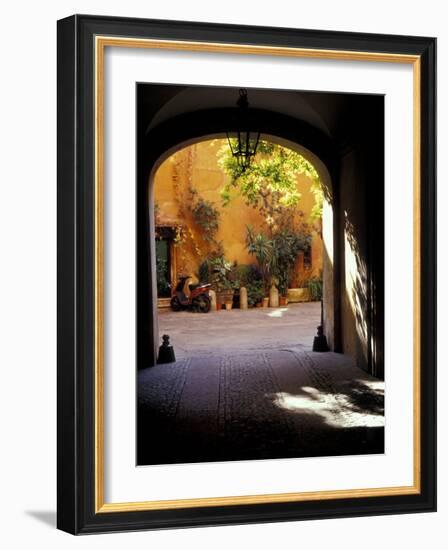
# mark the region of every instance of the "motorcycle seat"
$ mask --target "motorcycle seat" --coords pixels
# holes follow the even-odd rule
[[[192,291],[194,290],[200,286],[202,285],[198,284],[189,284],[189,288],[191,292]]]

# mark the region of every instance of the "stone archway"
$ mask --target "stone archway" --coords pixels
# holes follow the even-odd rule
[[[263,455],[265,441],[275,441],[275,457],[322,456],[333,454],[359,454],[384,452],[383,383],[379,380],[384,372],[384,101],[382,97],[357,95],[297,92],[283,92],[293,105],[297,94],[303,111],[289,109],[288,113],[269,110],[277,106],[281,110],[279,93],[258,89],[258,108],[251,108],[250,129],[303,154],[316,168],[327,187],[324,238],[327,251],[324,288],[326,334],[335,353],[318,354],[296,345],[279,347],[276,337],[268,342],[270,349],[251,349],[246,353],[216,347],[214,353],[201,349],[169,365],[155,365],[158,344],[153,201],[154,174],[165,159],[183,147],[208,138],[224,136],[235,111],[231,101],[217,100],[208,87],[175,87],[157,85],[150,90],[142,88],[142,103],[147,102],[137,117],[137,187],[136,200],[137,222],[137,354],[139,398],[138,421],[138,464],[152,464],[274,457],[272,450]],[[278,449],[278,433],[287,446],[309,421],[309,437],[295,439],[305,443],[305,448]],[[337,419],[328,416],[328,399],[336,400],[340,413]],[[209,105],[208,109],[191,111],[199,105]],[[181,97],[188,88],[190,103]],[[252,442],[245,441],[245,434],[254,434]],[[209,92],[205,104],[200,101]],[[173,406],[180,414],[172,415]],[[169,436],[174,431],[181,438]],[[268,353],[276,354],[271,362]]]
[[[322,265],[322,273],[324,286],[323,291],[323,307],[324,329],[330,349],[334,350],[334,321],[335,317],[334,306],[334,276],[333,261],[335,248],[333,230],[333,208],[332,203],[333,187],[330,175],[324,163],[314,154],[302,146],[285,139],[270,135],[263,134],[260,139],[281,145],[298,153],[311,162],[317,171],[324,191],[324,199],[321,236],[323,244]],[[154,189],[159,167],[168,159],[177,153],[184,150],[192,145],[208,142],[212,136],[207,136],[179,144],[175,149],[161,156],[151,172],[149,182],[149,213],[151,225],[155,227],[155,223],[151,217],[154,211],[155,193]],[[213,139],[225,139],[226,135],[218,134],[213,136]],[[159,331],[155,328],[155,340],[160,341]],[[154,311],[154,326],[156,327],[157,315]],[[156,263],[154,254],[151,259],[152,266]]]
[[[155,233],[155,226],[153,216],[153,185],[155,173],[163,161],[177,151],[189,145],[211,138],[224,137],[229,118],[229,109],[219,109],[194,114],[194,126],[190,115],[184,115],[169,121],[149,132],[146,136],[144,146],[140,147],[139,154],[144,157],[145,162],[139,163],[138,198],[137,210],[138,214],[138,228],[142,233],[138,235],[139,264],[138,273],[138,315],[139,319],[138,350],[138,365],[142,367],[155,364],[158,342],[155,258],[155,251],[152,237]],[[341,351],[339,336],[340,293],[338,271],[338,217],[335,212],[336,194],[331,172],[334,168],[334,155],[329,138],[306,123],[267,111],[254,110],[252,114],[255,127],[269,140],[283,145],[300,153],[311,161],[318,171],[325,188],[325,219],[323,235],[325,253],[324,258],[324,322],[326,334],[332,350]],[[147,282],[141,279],[143,271],[147,273]],[[146,253],[146,265],[142,255]],[[140,330],[143,325],[147,330]],[[143,212],[142,204],[147,211]]]

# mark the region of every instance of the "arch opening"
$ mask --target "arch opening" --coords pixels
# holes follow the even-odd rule
[[[252,198],[252,204],[247,203],[248,195],[230,201],[222,207],[225,182],[229,188],[229,173],[223,168],[228,146],[225,133],[218,133],[192,138],[176,144],[159,156],[152,167],[148,180],[148,213],[154,239],[149,251],[152,274],[152,308],[154,343],[160,342],[160,336],[170,324],[158,324],[158,313],[168,307],[179,274],[185,273],[191,275],[194,282],[204,277],[203,262],[211,257],[222,256],[230,265],[244,268],[248,265],[259,268],[256,257],[247,252],[247,227],[253,225],[260,236],[270,232],[259,211],[259,203]],[[281,151],[291,151],[295,158],[304,160],[305,168],[296,173],[299,201],[289,212],[295,211],[291,232],[301,225],[301,238],[309,239],[307,250],[301,250],[285,286],[276,282],[283,295],[293,302],[322,300],[322,312],[314,310],[310,320],[312,327],[305,336],[296,335],[296,343],[311,345],[317,325],[322,323],[330,349],[334,349],[335,307],[333,188],[332,180],[327,166],[318,156],[302,145],[272,134],[265,133],[260,136],[261,141]],[[215,239],[200,234],[201,228],[192,214],[193,203],[216,210],[222,222]],[[249,288],[249,305],[255,305],[252,284]],[[266,313],[272,317],[283,317],[284,311]],[[219,242],[221,249],[220,255],[214,249]],[[318,213],[313,212],[314,208],[319,200]],[[156,358],[157,344],[153,352]]]

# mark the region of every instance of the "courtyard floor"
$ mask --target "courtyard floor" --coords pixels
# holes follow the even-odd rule
[[[194,356],[213,353],[232,353],[241,351],[277,349],[286,346],[302,345],[311,349],[317,326],[320,324],[320,302],[308,302],[297,304],[291,304],[286,307],[274,308],[254,308],[246,310],[234,309],[229,311],[223,310],[202,314],[185,311],[181,312],[173,312],[169,309],[161,309],[158,314],[159,334],[169,334],[171,343],[174,347],[177,359]]]
[[[384,383],[370,376],[355,366],[349,357],[333,353],[312,353],[311,346],[320,317],[320,303],[291,304],[286,308],[221,311],[204,314],[163,310],[159,311],[159,334],[170,334],[177,361],[166,365],[159,365],[140,371],[138,383],[138,464],[150,464],[383,453],[384,449]]]

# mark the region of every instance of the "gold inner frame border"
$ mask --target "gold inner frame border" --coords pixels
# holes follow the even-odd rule
[[[301,502],[308,501],[421,494],[421,450],[420,323],[421,217],[420,213],[421,161],[421,56],[399,54],[285,47],[260,46],[254,45],[132,38],[113,36],[96,36],[94,44],[95,66],[95,261],[95,355],[94,359],[95,399],[95,455],[94,466],[95,488],[95,513],[142,511],[271,503]],[[413,234],[414,245],[413,286],[414,315],[413,332],[413,485],[407,486],[303,492],[216,497],[207,497],[172,500],[108,503],[104,501],[104,286],[104,56],[106,47],[158,49],[181,51],[195,51],[211,53],[225,53],[295,57],[321,59],[411,64],[413,68]]]

